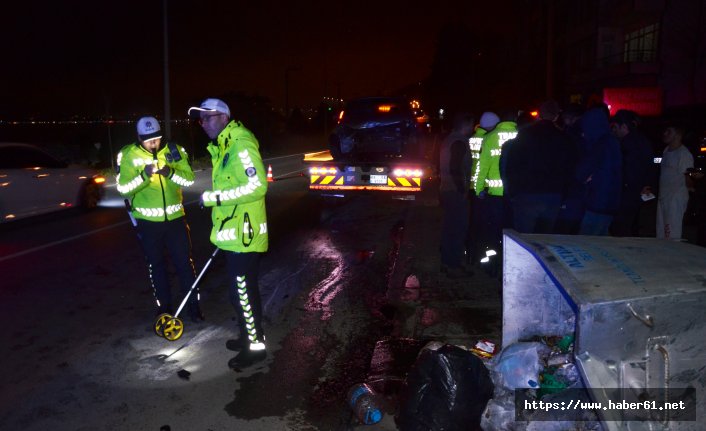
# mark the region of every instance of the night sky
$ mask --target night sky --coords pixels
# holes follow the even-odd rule
[[[421,81],[429,74],[439,28],[451,22],[480,26],[493,11],[479,9],[478,3],[463,0],[434,2],[372,1],[246,2],[201,0],[169,2],[169,53],[172,117],[184,116],[188,106],[206,97],[237,91],[268,97],[276,108],[284,107],[285,96],[285,72],[289,67],[289,106],[314,106],[325,96],[346,98],[384,93]],[[4,43],[0,73],[1,96],[0,119],[68,117],[73,114],[95,116],[108,114],[116,117],[150,113],[161,114],[163,110],[163,51],[162,0],[108,2],[92,1],[60,1],[16,2],[5,6],[0,30]]]

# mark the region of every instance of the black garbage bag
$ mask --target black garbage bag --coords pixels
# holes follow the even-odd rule
[[[427,431],[480,430],[481,416],[489,399],[493,396],[494,387],[488,371],[482,361],[471,353],[459,347],[447,344],[436,350],[423,349],[407,377],[400,394],[400,408],[394,420],[401,431]]]

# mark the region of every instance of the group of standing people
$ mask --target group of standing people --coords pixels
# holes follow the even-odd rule
[[[220,99],[211,98],[188,110],[189,115],[197,120],[210,140],[207,148],[212,160],[212,188],[201,193],[202,206],[212,208],[212,227],[209,239],[226,257],[229,286],[229,298],[237,313],[240,337],[227,343],[226,348],[240,352],[227,364],[232,368],[245,368],[266,358],[265,339],[262,322],[262,308],[258,284],[258,269],[260,256],[268,250],[268,234],[265,201],[267,186],[266,174],[256,138],[241,122],[232,119],[228,105]],[[195,186],[194,175],[184,148],[170,142],[163,146],[161,129],[155,117],[143,117],[137,123],[138,141],[122,148],[117,156],[117,189],[126,199],[127,207],[135,221],[139,240],[146,259],[154,295],[157,315],[174,312],[165,256],[167,250],[179,277],[181,295],[185,296],[194,284],[195,276],[189,227],[185,218],[182,189]],[[189,297],[186,310],[192,323],[205,320],[199,304],[198,288]]]
[[[523,233],[638,236],[638,219],[643,202],[655,198],[654,187],[659,186],[656,220],[656,237],[681,240],[683,219],[692,185],[693,157],[682,141],[686,129],[675,123],[666,124],[662,137],[664,149],[658,180],[652,145],[639,129],[640,117],[632,111],[620,110],[612,118],[605,104],[585,110],[575,103],[562,110],[557,101],[549,100],[541,104],[536,121],[515,111],[483,113],[477,126],[470,114],[457,115],[452,131],[440,147],[440,200],[444,213],[442,224],[441,247],[442,270],[452,279],[472,275],[471,267],[480,261],[492,276],[499,273],[503,228],[511,228]]]

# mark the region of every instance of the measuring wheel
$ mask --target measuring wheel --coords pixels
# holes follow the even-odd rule
[[[165,321],[161,327],[162,336],[166,339],[170,341],[174,341],[180,338],[183,333],[184,328],[183,321],[177,317],[170,317]]]
[[[162,313],[156,318],[154,326],[154,330],[157,335],[161,337],[163,337],[164,336],[162,330],[164,326],[164,325],[168,320],[173,319],[171,315],[167,313]]]

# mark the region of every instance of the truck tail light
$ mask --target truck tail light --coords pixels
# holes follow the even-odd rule
[[[336,168],[332,167],[313,167],[308,171],[313,175],[333,175],[337,172]]]
[[[393,175],[397,177],[410,177],[417,178],[422,177],[423,173],[424,172],[420,169],[416,168],[397,168],[393,170]]]

